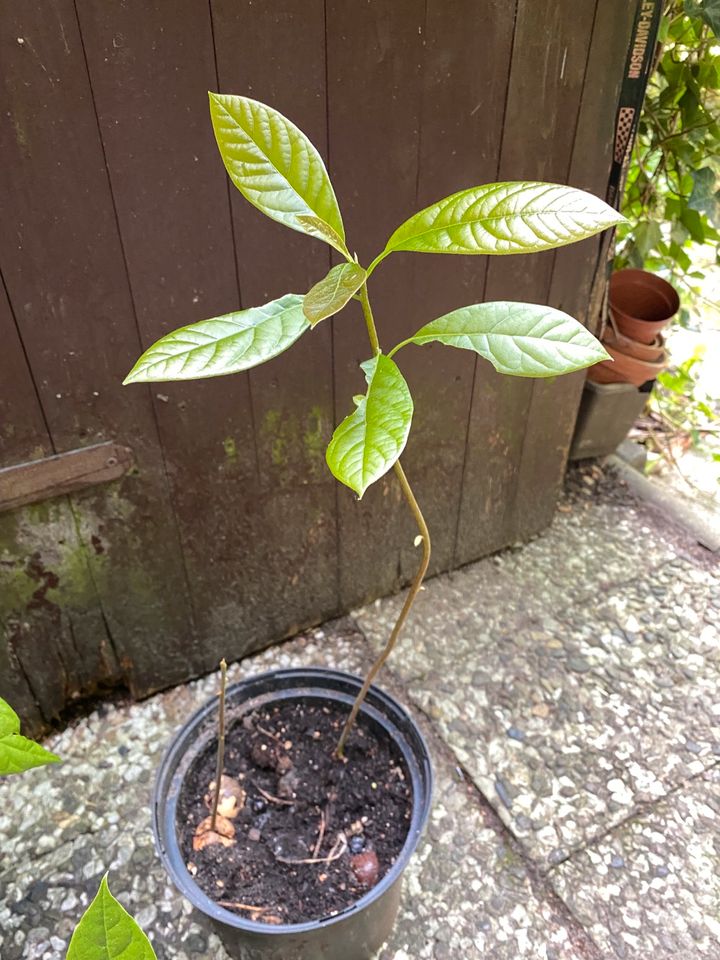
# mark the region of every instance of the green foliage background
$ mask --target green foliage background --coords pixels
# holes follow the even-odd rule
[[[639,267],[662,273],[681,293],[683,304],[679,322],[687,324],[693,312],[706,305],[701,287],[708,269],[719,266],[720,218],[720,60],[720,0],[670,0],[661,22],[655,70],[651,74],[628,175],[622,212],[629,222],[618,226],[616,268]]]

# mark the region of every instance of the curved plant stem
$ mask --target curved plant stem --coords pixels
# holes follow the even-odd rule
[[[210,830],[215,832],[218,805],[221,788],[221,782],[224,765],[225,739],[225,700],[227,665],[224,657],[220,662],[221,680],[219,696],[218,739],[217,760],[216,764],[215,787],[211,816]]]
[[[362,704],[374,679],[384,664],[395,646],[399,635],[421,586],[429,564],[431,553],[431,542],[426,522],[399,460],[394,463],[393,469],[398,479],[404,496],[415,518],[422,539],[423,555],[419,568],[404,602],[400,613],[383,650],[372,666],[366,677],[345,724],[337,745],[335,753],[337,757],[342,757],[347,739]],[[361,288],[362,303],[371,343],[376,354],[380,353],[379,343],[370,305],[366,285]]]
[[[374,355],[378,355],[381,351],[378,337],[373,315],[368,296],[367,283],[364,283],[360,290],[360,300],[367,327],[369,338]]]

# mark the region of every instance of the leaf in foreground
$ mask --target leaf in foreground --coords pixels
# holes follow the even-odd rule
[[[303,311],[312,327],[321,321],[339,312],[351,299],[365,281],[366,273],[362,267],[355,263],[346,262],[332,267],[327,276],[313,286],[304,298]]]
[[[547,306],[508,301],[477,304],[461,308],[432,321],[420,329],[408,342],[420,344],[436,341],[452,346],[472,350],[491,362],[498,372],[513,376],[544,378],[572,372],[610,358],[600,342],[576,320],[564,312]]]
[[[565,245],[588,237],[623,220],[619,213],[603,201],[587,192],[566,186],[541,182],[524,182],[520,181],[483,185],[461,191],[439,201],[416,214],[398,228],[389,239],[383,256],[395,251],[411,251],[433,253],[501,255],[541,251]]]
[[[25,737],[20,734],[20,722],[17,715],[7,702],[0,698],[0,776],[15,774],[21,773],[32,768],[46,765],[51,763],[60,762],[60,758],[46,749],[36,742]]]
[[[327,463],[334,476],[362,497],[366,489],[388,471],[399,458],[407,441],[413,413],[413,401],[407,384],[394,361],[382,354],[361,364],[368,385],[367,394],[353,398],[358,408],[341,422],[335,431],[326,452]]]
[[[209,319],[177,329],[156,342],[143,354],[125,379],[123,383],[188,380],[232,374],[254,367],[279,355],[291,346],[310,325],[302,310],[303,296],[288,294],[267,304]]]
[[[78,924],[71,939],[66,960],[156,960],[156,956],[147,937],[137,923],[111,894],[107,884],[107,878],[103,877],[97,894]]]

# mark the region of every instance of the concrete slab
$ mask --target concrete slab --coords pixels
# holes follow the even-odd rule
[[[608,956],[624,960],[645,957],[679,960],[720,957],[720,873],[717,867],[720,854],[720,769],[707,771],[656,805],[652,806],[551,872],[550,877],[561,896]]]

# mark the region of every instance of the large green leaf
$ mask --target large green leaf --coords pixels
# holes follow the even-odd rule
[[[210,93],[210,110],[215,135],[222,158],[231,180],[248,200],[266,215],[296,230],[323,239],[345,254],[344,229],[338,205],[326,168],[320,155],[308,138],[290,121],[271,107],[246,97],[224,94]]]
[[[302,310],[303,296],[289,294],[264,305],[206,320],[177,329],[154,343],[140,358],[123,383],[187,380],[231,374],[251,368],[275,357],[290,347],[310,325]]]
[[[136,922],[112,895],[104,877],[101,882],[98,893],[82,917],[74,932],[69,945],[66,960],[156,960],[156,955],[147,937]]]
[[[408,386],[394,361],[383,355],[379,355],[361,364],[368,386],[366,395],[353,398],[358,408],[336,428],[327,450],[326,457],[329,468],[338,480],[352,489],[361,497],[369,486],[387,472],[399,458],[405,446],[411,425],[413,403]]]
[[[398,228],[389,239],[381,258],[394,251],[412,251],[428,253],[469,254],[509,254],[535,252],[565,245],[592,235],[623,220],[621,215],[601,200],[587,192],[566,186],[537,182],[502,182],[464,190],[442,200],[417,213]]]
[[[32,768],[56,762],[60,762],[60,758],[37,743],[21,735],[19,718],[7,702],[0,698],[0,776],[20,773]]]
[[[452,346],[472,350],[491,362],[499,372],[507,375],[538,378],[552,377],[584,368],[609,357],[599,341],[576,320],[562,311],[546,306],[525,303],[500,301],[477,304],[458,309],[427,324],[405,343],[421,344],[436,341]]]
[[[348,262],[336,265],[332,268],[323,280],[314,285],[304,298],[303,311],[308,320],[313,327],[320,321],[337,313],[346,305],[363,284],[366,278],[366,271],[356,263]]]

